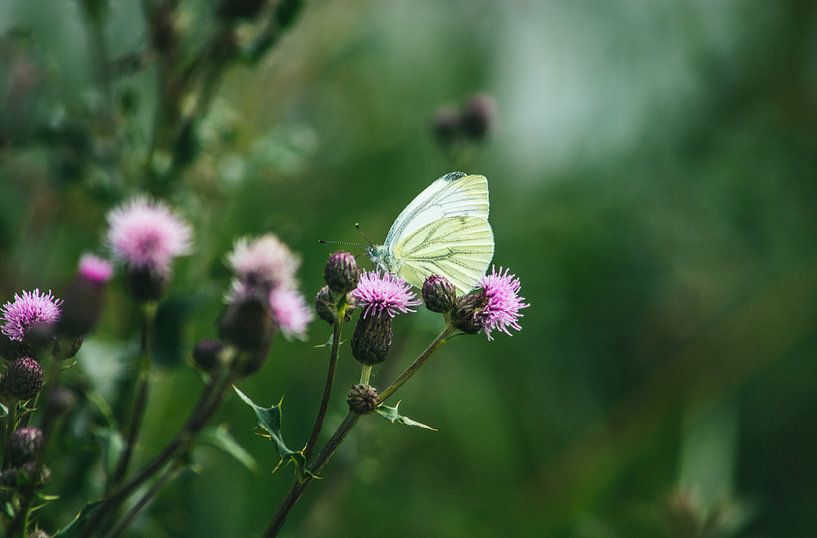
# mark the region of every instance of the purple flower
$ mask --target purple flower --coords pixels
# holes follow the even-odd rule
[[[506,269],[499,268],[499,272],[494,266],[490,275],[484,276],[481,280],[481,286],[486,303],[484,307],[478,315],[481,326],[489,340],[492,340],[491,331],[497,330],[510,335],[509,329],[522,330],[517,320],[523,315],[518,312],[522,309],[529,307],[524,298],[519,296],[521,284],[518,278]]]
[[[109,261],[89,253],[85,253],[80,257],[78,272],[80,277],[95,284],[104,284],[109,281],[113,274],[113,269],[112,265]]]
[[[227,258],[228,263],[239,280],[248,284],[265,286],[269,289],[281,286],[292,288],[295,284],[295,274],[300,264],[299,258],[282,242],[274,234],[266,234],[257,238],[242,238],[237,240],[232,251]]]
[[[115,257],[120,261],[134,268],[149,269],[161,275],[167,275],[170,269],[170,265],[174,258],[189,252],[191,248],[192,231],[189,225],[173,212],[171,208],[163,202],[153,201],[145,197],[137,197],[112,210],[107,217],[109,228],[107,235],[107,241]]]
[[[274,321],[287,339],[293,338],[305,339],[306,329],[314,317],[303,296],[296,290],[280,287],[271,292],[269,298],[270,311]]]
[[[363,308],[363,317],[385,313],[390,317],[394,317],[399,313],[414,311],[409,307],[419,305],[420,302],[411,290],[411,286],[399,277],[390,273],[380,273],[376,271],[362,272],[357,286],[350,294],[356,305]]]
[[[2,320],[5,322],[1,331],[13,341],[23,341],[29,327],[35,324],[56,322],[60,315],[60,306],[62,301],[54,297],[50,290],[46,293],[41,293],[38,288],[33,291],[23,291],[21,295],[15,294],[13,301],[5,304],[2,308]]]

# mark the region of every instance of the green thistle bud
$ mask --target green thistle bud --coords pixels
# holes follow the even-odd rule
[[[255,352],[268,346],[274,332],[275,328],[269,309],[268,301],[256,294],[249,294],[228,305],[223,313],[220,321],[219,334],[221,339],[234,345],[243,351]]]
[[[453,307],[456,301],[456,289],[452,283],[443,276],[434,274],[428,277],[425,281],[422,288],[422,294],[426,307],[433,312],[442,313],[449,312]]]
[[[152,302],[160,299],[168,282],[168,276],[147,266],[141,267],[129,266],[126,271],[127,285],[130,292],[134,299],[140,302]]]
[[[37,395],[41,389],[43,384],[43,372],[42,368],[38,362],[31,358],[21,358],[11,363],[7,369],[2,382],[2,387],[5,392],[12,397],[19,400],[27,400]]]
[[[378,400],[378,394],[375,388],[366,384],[355,384],[350,390],[347,396],[347,402],[351,411],[360,414],[368,413],[376,409]]]
[[[360,275],[360,270],[357,264],[354,256],[350,253],[341,251],[331,254],[325,267],[324,274],[324,279],[331,291],[338,295],[343,295],[353,290],[357,285]]]
[[[331,325],[334,324],[336,313],[336,306],[331,291],[328,286],[324,286],[317,292],[315,300],[315,309],[319,318],[325,321]]]
[[[73,391],[65,387],[56,387],[49,392],[45,407],[46,413],[52,416],[59,416],[71,410],[76,404],[76,397]]]
[[[42,449],[44,444],[44,439],[41,429],[34,427],[22,427],[14,431],[10,436],[7,447],[9,459],[12,465],[16,466],[20,466],[26,463],[34,461],[37,457]]]
[[[482,324],[479,318],[479,315],[485,307],[487,303],[487,299],[482,289],[478,289],[458,299],[451,312],[451,322],[454,327],[467,334],[477,334],[482,328]]]
[[[386,313],[362,316],[358,320],[351,342],[352,354],[359,362],[369,365],[377,364],[385,360],[391,348],[393,334],[391,317]]]
[[[220,355],[223,349],[223,345],[219,342],[211,339],[207,339],[198,342],[195,346],[192,353],[195,364],[204,371],[209,372],[216,371],[221,365]]]

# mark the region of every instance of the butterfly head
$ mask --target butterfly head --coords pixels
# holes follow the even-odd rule
[[[399,269],[399,262],[388,250],[385,245],[370,245],[366,247],[366,252],[369,258],[376,268],[382,271],[396,273]]]

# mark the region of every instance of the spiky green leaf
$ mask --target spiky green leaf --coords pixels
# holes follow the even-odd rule
[[[438,431],[434,428],[416,421],[405,416],[400,415],[398,409],[400,401],[393,408],[382,404],[375,410],[378,414],[392,423],[399,423],[408,426],[417,427],[434,431]]]

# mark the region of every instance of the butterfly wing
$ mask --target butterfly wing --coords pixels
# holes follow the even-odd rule
[[[460,293],[465,293],[474,288],[486,271],[492,259],[494,251],[494,240],[491,226],[485,218],[470,216],[454,216],[435,220],[397,238],[393,246],[393,254],[399,262],[398,275],[416,287],[421,287],[425,279],[432,274],[439,274],[448,278]]]
[[[400,240],[432,222],[448,217],[457,216],[471,216],[487,219],[489,214],[489,197],[487,179],[481,175],[467,175],[461,172],[452,172],[436,180],[418,195],[413,200],[399,215],[390,229],[385,242],[387,249]]]

